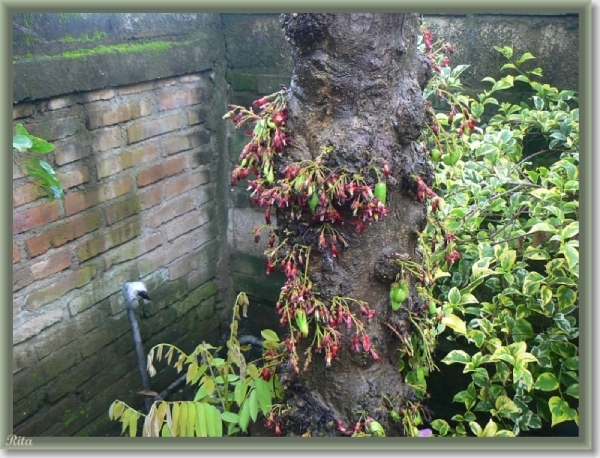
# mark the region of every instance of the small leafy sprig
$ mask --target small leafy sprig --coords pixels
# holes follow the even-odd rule
[[[42,188],[51,200],[57,199],[64,200],[64,191],[53,167],[47,162],[37,157],[54,151],[54,145],[33,135],[29,134],[26,128],[21,123],[15,124],[13,140],[13,161],[21,170],[25,174],[36,180],[35,183]],[[32,153],[25,156],[26,152]]]

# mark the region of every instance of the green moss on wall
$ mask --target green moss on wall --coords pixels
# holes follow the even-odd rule
[[[107,35],[105,32],[97,31],[90,36],[87,32],[83,34],[77,38],[73,37],[72,35],[68,34],[58,40],[59,42],[64,43],[86,43],[97,42],[103,40]]]
[[[37,37],[31,34],[24,34],[23,39],[24,44],[29,47],[35,45],[39,40]]]
[[[102,45],[92,48],[69,51],[61,53],[60,56],[67,58],[80,58],[92,55],[105,54],[121,54],[134,53],[157,52],[164,52],[169,50],[174,45],[179,43],[174,42],[160,41],[140,44],[122,44],[107,46]]]
[[[231,84],[233,90],[240,91],[255,91],[256,87],[256,80],[254,74],[235,72],[229,72],[227,75],[228,82]]]

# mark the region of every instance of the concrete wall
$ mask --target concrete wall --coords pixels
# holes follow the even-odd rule
[[[222,247],[226,241],[226,213],[222,205],[225,141],[222,115],[226,109],[223,47],[219,15],[149,15],[107,16],[114,21],[151,22],[133,33],[145,46],[112,52],[80,52],[78,57],[65,57],[53,24],[57,15],[36,16],[31,27],[44,43],[37,48],[15,41],[15,52],[33,51],[39,54],[15,62],[14,122],[23,123],[30,132],[52,142],[56,148],[49,158],[65,188],[65,201],[49,201],[16,166],[13,170],[13,419],[15,435],[103,435],[117,424],[108,420],[107,408],[116,399],[140,406],[140,380],[121,288],[124,282],[141,279],[147,283],[153,301],[144,303],[138,312],[145,349],[162,342],[174,343],[189,352],[202,340],[216,342],[220,335],[220,296],[219,269],[228,267]],[[58,30],[71,37],[98,24],[108,35],[112,29],[103,14],[65,19]],[[178,44],[160,47],[153,38],[166,30],[153,28],[158,22],[179,33]],[[177,376],[174,370],[166,370],[150,380],[155,391],[160,391]],[[60,73],[48,75],[47,69]]]

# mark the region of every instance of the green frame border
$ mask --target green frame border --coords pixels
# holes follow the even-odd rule
[[[12,50],[12,12],[44,12],[270,12],[298,11],[323,12],[380,12],[491,13],[580,13],[580,95],[580,118],[583,125],[580,148],[582,152],[580,172],[581,182],[581,242],[584,247],[592,247],[592,44],[592,14],[598,14],[598,7],[589,0],[576,0],[567,3],[556,0],[496,0],[484,3],[473,0],[461,0],[453,2],[434,0],[419,1],[409,0],[399,4],[393,1],[370,1],[367,7],[355,0],[356,6],[349,0],[306,0],[283,5],[267,0],[256,2],[228,0],[205,2],[190,0],[177,0],[170,2],[155,0],[109,0],[89,2],[84,8],[74,0],[51,1],[37,0],[0,0],[0,22],[4,35],[0,41],[5,68],[10,69]],[[593,401],[592,390],[592,257],[592,249],[582,249],[580,253],[581,273],[580,300],[583,305],[580,309],[581,323],[581,365],[580,378],[589,383],[581,385],[581,398],[592,402],[580,402],[580,438],[553,438],[491,439],[484,442],[466,438],[439,438],[435,440],[386,438],[355,440],[340,438],[315,438],[311,440],[296,438],[255,438],[199,439],[99,438],[32,438],[33,445],[26,450],[193,450],[202,452],[210,450],[262,450],[267,451],[318,450],[333,451],[338,450],[461,451],[532,450],[592,450]],[[3,448],[22,450],[26,447],[6,447],[5,438],[12,433],[12,379],[5,374],[10,374],[12,331],[10,316],[3,320],[3,351],[0,358],[4,369],[0,387],[8,408],[0,419],[0,440]],[[10,256],[12,237],[8,225],[1,226],[1,257],[6,273],[0,277],[0,287],[7,297],[6,304],[12,303],[11,271]],[[12,93],[12,71],[2,73],[4,90],[0,92],[3,121],[0,125],[6,140],[12,135],[12,113],[9,109],[9,98]],[[2,211],[12,221],[9,179],[2,182]],[[5,155],[4,171],[12,170],[9,156]],[[5,314],[10,315],[6,305]]]

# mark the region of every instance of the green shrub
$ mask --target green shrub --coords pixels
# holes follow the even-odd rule
[[[460,341],[461,349],[452,350],[441,361],[446,364],[461,364],[472,380],[452,401],[464,405],[464,413],[452,417],[453,426],[440,418],[431,424],[440,436],[512,436],[549,422],[551,426],[568,421],[578,422],[579,361],[578,357],[579,211],[579,144],[578,101],[575,91],[558,89],[536,81],[542,75],[542,69],[525,70],[533,56],[528,52],[515,59],[511,47],[496,48],[508,61],[502,68],[510,73],[500,79],[485,78],[493,87],[473,98],[463,93],[459,75],[468,67],[449,68],[446,53],[452,49],[446,43],[434,49],[429,35],[427,50],[434,63],[435,73],[425,93],[426,99],[447,105],[447,113],[435,112],[430,106],[431,118],[421,143],[430,151],[434,167],[434,182],[418,198],[428,203],[428,222],[420,237],[425,269],[434,280],[428,290],[438,301],[437,313],[449,339]],[[504,92],[516,84],[533,91],[530,100],[519,105],[499,101]]]

